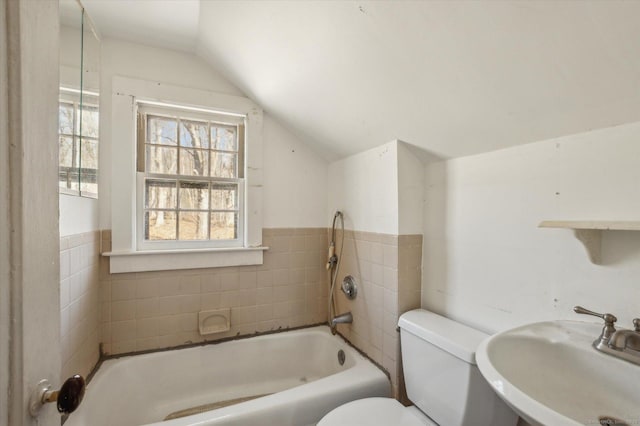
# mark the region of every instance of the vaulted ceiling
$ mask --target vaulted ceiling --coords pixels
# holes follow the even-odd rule
[[[325,1],[83,0],[102,35],[192,52],[203,58],[269,112],[331,161],[399,138],[437,157],[457,157],[640,120],[640,1],[507,1],[503,2],[401,1]]]

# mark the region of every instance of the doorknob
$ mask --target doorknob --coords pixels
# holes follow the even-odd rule
[[[60,413],[69,414],[76,410],[80,404],[84,396],[86,386],[84,378],[79,375],[74,375],[66,380],[59,390],[51,390],[51,385],[48,380],[42,380],[37,384],[36,388],[31,395],[29,409],[32,416],[36,417],[44,404],[52,402],[57,402],[57,409]]]

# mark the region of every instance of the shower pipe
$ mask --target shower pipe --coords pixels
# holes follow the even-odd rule
[[[344,241],[344,218],[342,212],[336,211],[333,217],[331,239],[329,246],[328,261],[325,267],[329,270],[330,284],[330,288],[328,302],[328,323],[333,334],[336,334],[336,326],[331,324],[336,312],[336,307],[334,295],[334,291],[341,260],[341,256],[343,251]],[[339,256],[336,252],[336,220],[340,217],[341,232]]]

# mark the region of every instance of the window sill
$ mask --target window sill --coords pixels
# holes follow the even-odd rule
[[[117,273],[174,270],[255,265],[261,265],[263,261],[263,253],[269,247],[241,247],[239,248],[226,248],[204,249],[130,251],[115,251],[102,253],[103,256],[109,257],[110,262],[110,273]]]

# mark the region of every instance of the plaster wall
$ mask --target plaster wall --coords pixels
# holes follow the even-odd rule
[[[10,270],[10,242],[8,238],[0,238],[0,245],[0,414],[0,423],[8,425],[9,415],[9,376],[10,366],[9,362],[10,344],[10,281],[11,277]],[[8,137],[9,133],[8,126],[9,119],[8,114],[8,82],[7,73],[3,72],[0,76],[0,181],[9,182],[9,144]],[[0,69],[6,70],[8,53],[6,31],[0,31]],[[7,211],[10,189],[7,185],[0,185],[0,205],[3,211]],[[0,215],[0,233],[7,236],[12,228],[8,215]],[[6,9],[6,0],[0,0],[0,25],[5,29],[7,24]]]
[[[425,169],[424,165],[421,161],[412,151],[407,143],[398,141],[397,150],[397,158],[398,164],[397,168],[398,178],[398,233],[402,235],[413,234],[422,234],[424,214],[423,212],[424,198],[424,179]]]
[[[111,152],[110,143],[112,136],[112,80],[115,75],[161,82],[174,85],[239,96],[245,95],[202,60],[195,55],[141,45],[107,38],[103,40],[102,48],[101,103],[100,194],[100,229],[111,229],[111,158],[118,153]],[[316,227],[326,226],[326,180],[328,163],[272,118],[265,112],[263,127],[264,169],[263,226],[267,228]]]
[[[392,141],[383,145],[334,162],[329,165],[329,182],[328,197],[329,210],[331,217],[336,210],[343,211],[345,219],[345,228],[350,230],[397,235],[399,230],[398,223],[398,204],[397,141]]]
[[[10,312],[8,348],[10,355],[9,370],[9,404],[5,404],[5,372],[0,381],[1,408],[5,408],[9,418],[3,417],[0,423],[49,426],[59,424],[59,415],[53,407],[43,407],[38,419],[32,418],[27,409],[32,386],[47,377],[57,387],[60,368],[58,262],[58,244],[57,147],[49,141],[55,141],[57,132],[58,34],[58,2],[24,2],[2,1],[0,19],[4,34],[0,39],[0,62],[4,65],[0,87],[2,97],[0,122],[6,121],[6,126],[0,123],[0,130],[7,141],[1,144],[3,153],[2,168],[8,179],[3,180],[2,201],[3,218],[0,223],[3,231],[10,230],[3,238],[3,261],[0,266],[9,268],[10,274],[2,274],[2,295],[8,289]],[[0,328],[0,336],[4,345],[6,328]],[[0,353],[4,365],[6,351]]]
[[[640,232],[614,231],[603,232],[601,265],[591,264],[583,247],[570,230],[537,228],[542,220],[638,220],[640,208],[640,143],[640,123],[633,123],[429,165],[426,169],[426,193],[422,296],[422,306],[490,333],[530,322],[563,318],[592,321],[571,311],[574,305],[581,305],[596,311],[615,313],[619,326],[631,328],[631,319],[638,316],[640,261]]]

